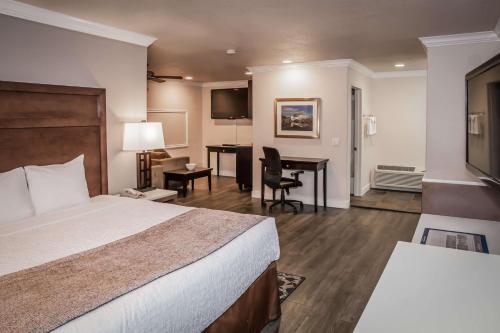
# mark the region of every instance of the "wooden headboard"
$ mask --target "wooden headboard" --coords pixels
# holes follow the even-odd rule
[[[57,164],[67,162],[81,154],[85,156],[84,162],[87,182],[90,195],[107,194],[108,189],[107,178],[106,116],[105,89],[11,82],[0,81],[0,172],[4,172],[21,166]]]

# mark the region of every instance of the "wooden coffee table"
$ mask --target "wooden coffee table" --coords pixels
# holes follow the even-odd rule
[[[164,172],[164,184],[166,189],[168,189],[168,185],[169,181],[173,180],[174,181],[178,181],[182,182],[183,192],[183,196],[186,197],[187,191],[188,181],[191,181],[191,189],[194,190],[194,180],[197,178],[208,177],[208,181],[209,191],[211,191],[211,173],[213,168],[196,167],[194,170],[190,171],[186,169],[182,169],[167,171]]]

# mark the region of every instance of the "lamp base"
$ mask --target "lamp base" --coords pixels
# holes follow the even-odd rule
[[[150,152],[144,151],[136,154],[137,168],[137,187],[139,190],[150,187],[152,186],[151,175],[151,156]]]

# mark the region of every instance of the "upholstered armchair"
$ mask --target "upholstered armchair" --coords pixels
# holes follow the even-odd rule
[[[163,172],[171,170],[181,169],[185,168],[185,164],[190,162],[189,156],[172,157],[165,149],[158,149],[151,152],[151,164],[152,186],[158,188],[164,188],[164,179]]]

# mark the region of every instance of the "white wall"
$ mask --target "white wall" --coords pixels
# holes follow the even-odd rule
[[[173,156],[189,156],[192,163],[203,164],[204,161],[202,151],[202,140],[203,124],[202,120],[203,116],[202,111],[202,90],[201,85],[197,85],[190,83],[181,81],[177,82],[173,81],[169,81],[161,83],[148,82],[148,109],[180,109],[188,111],[188,147],[184,148],[172,148],[168,149],[169,154]]]
[[[387,164],[425,167],[426,131],[426,77],[419,73],[414,76],[408,76],[407,72],[398,77],[396,73],[392,73],[385,78],[382,72],[375,75],[369,75],[358,70],[349,68],[349,86],[362,89],[362,115],[375,115],[377,119],[377,134],[370,136],[366,135],[366,118],[362,118],[361,153],[361,194],[365,193],[370,187],[374,168],[378,164]]]
[[[466,108],[465,74],[500,52],[500,42],[494,42],[487,42],[430,47],[427,49],[428,65],[427,96],[427,142],[426,155],[427,169],[426,178],[449,180],[467,181],[476,179],[465,168],[466,132],[465,112]]]
[[[360,193],[355,189],[354,194],[358,195],[363,195],[370,187],[370,176],[372,171],[376,164],[375,160],[377,152],[376,142],[377,136],[365,136],[365,120],[361,119],[362,127],[361,142],[360,153],[361,157],[360,176]],[[355,69],[349,68],[349,80],[348,99],[350,102],[351,96],[351,87],[353,87],[361,89],[361,111],[362,115],[367,115],[373,113],[373,109],[371,105],[372,87],[372,80],[370,76]],[[351,148],[351,135],[349,135],[349,140],[348,147]],[[349,103],[349,118],[350,120],[351,105]],[[349,166],[350,164],[350,153],[349,155]],[[352,128],[350,124],[348,128]]]
[[[211,118],[211,89],[237,88],[248,87],[248,81],[230,81],[228,82],[211,82],[203,84],[202,101],[203,136],[202,143],[203,141],[202,153],[204,166],[206,165],[207,157],[206,145],[216,145],[226,143],[251,144],[253,140],[252,137],[252,119],[229,120],[221,119],[216,120]],[[235,154],[220,154],[220,174],[226,176],[236,176],[236,165]],[[215,174],[217,165],[215,152],[211,157],[211,165],[214,169]]]
[[[123,121],[138,121],[146,118],[146,80],[145,76],[147,51],[145,47],[138,46],[44,25],[6,16],[0,14],[0,80],[37,83],[106,88],[109,192],[118,192],[124,187],[136,186],[135,153],[122,152]]]
[[[426,77],[401,77],[372,79],[371,110],[377,118],[377,134],[373,137],[376,142],[376,149],[373,166],[380,164],[415,166],[425,169],[426,129]]]
[[[341,207],[348,207],[349,203],[348,155],[348,72],[347,67],[318,66],[305,64],[298,67],[290,66],[279,66],[262,72],[254,70],[253,81],[253,187],[252,197],[260,197],[260,165],[259,158],[263,156],[262,146],[269,146],[277,147],[282,155],[306,157],[316,157],[329,158],[328,170],[327,201],[328,206]],[[312,97],[321,98],[321,114],[320,139],[302,139],[274,138],[274,98],[291,98],[293,97],[301,98]],[[304,186],[291,191],[290,197],[301,200],[309,204],[313,203],[313,175],[310,171],[301,176]],[[340,138],[340,146],[331,145],[333,136]],[[319,189],[319,203],[322,197],[322,188],[320,184]],[[322,176],[320,172],[319,185],[322,181]]]

